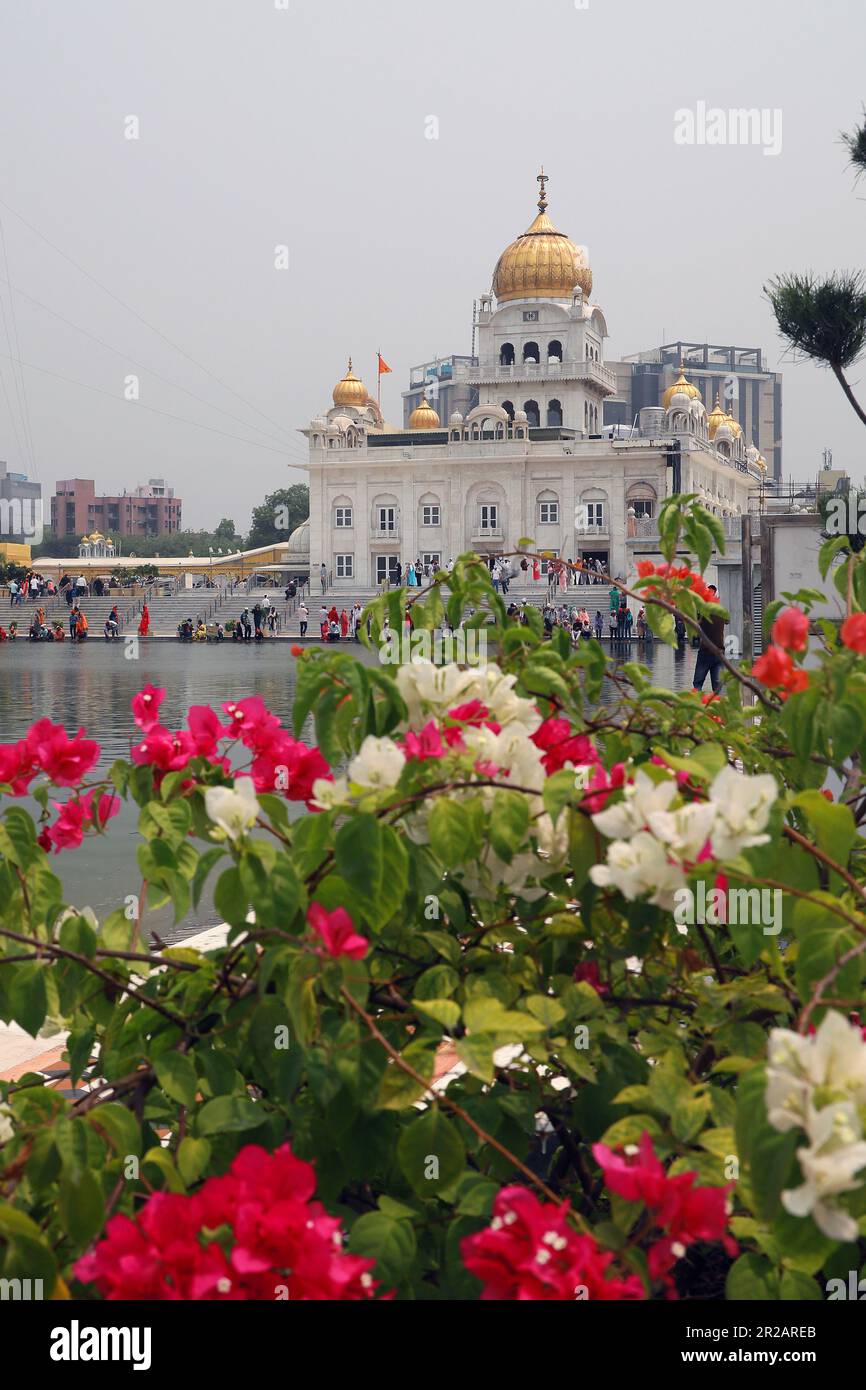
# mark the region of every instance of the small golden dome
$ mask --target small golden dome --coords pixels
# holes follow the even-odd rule
[[[336,406],[351,406],[361,409],[367,404],[368,394],[366,387],[354,374],[352,368],[352,361],[351,356],[348,361],[347,371],[343,378],[338,382],[333,391],[333,401]]]
[[[726,413],[721,408],[719,395],[717,392],[714,408],[707,418],[708,434],[711,441],[713,439],[719,426],[724,423],[729,424],[729,418]]]
[[[690,399],[701,399],[699,389],[685,378],[685,363],[681,360],[679,378],[663,392],[662,403],[665,410],[669,409],[673,396],[680,393],[684,394]]]
[[[735,438],[739,438],[742,434],[742,428],[732,415],[728,412],[725,417],[726,422],[729,426],[732,434]]]
[[[90,540],[94,542],[103,540],[102,534],[95,530],[91,535]]]
[[[539,213],[529,228],[507,247],[499,258],[494,271],[492,288],[498,302],[528,298],[569,299],[578,284],[588,298],[592,288],[592,274],[584,252],[564,233],[557,230],[547,215],[545,189],[547,178],[543,170],[537,178],[542,188],[538,203]]]
[[[426,397],[422,397],[421,403],[410,413],[408,428],[413,429],[437,429],[440,425],[440,418]]]

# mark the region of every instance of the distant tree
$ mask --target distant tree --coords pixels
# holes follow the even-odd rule
[[[253,510],[251,528],[247,542],[250,549],[286,541],[293,530],[309,517],[309,488],[303,484],[296,484],[286,489],[279,489],[265,497],[264,502]]]
[[[850,404],[862,422],[866,425],[866,410],[855,397],[846,372],[862,355],[866,346],[866,279],[862,271],[848,272],[840,271],[823,278],[807,273],[780,275],[766,285],[765,290],[773,309],[779,331],[796,357],[811,359],[827,367],[833,372]],[[849,151],[849,162],[859,174],[866,171],[866,118],[863,124],[842,139]]]
[[[223,517],[220,521],[215,530],[214,535],[217,538],[232,541],[238,538],[234,521],[232,519]]]

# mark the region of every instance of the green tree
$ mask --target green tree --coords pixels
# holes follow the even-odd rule
[[[218,523],[213,536],[224,540],[235,541],[238,537],[234,521],[229,518],[225,517]]]
[[[253,510],[251,528],[247,542],[248,548],[253,548],[286,541],[293,530],[309,517],[309,488],[304,484],[297,484],[285,489],[279,489],[268,495],[260,505]]]

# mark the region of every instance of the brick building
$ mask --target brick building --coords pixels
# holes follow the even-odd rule
[[[56,538],[81,537],[97,530],[107,536],[153,536],[177,532],[181,529],[181,500],[175,497],[173,488],[167,487],[164,479],[151,478],[146,484],[119,495],[96,494],[94,480],[81,479],[59,480],[51,500],[51,530]]]

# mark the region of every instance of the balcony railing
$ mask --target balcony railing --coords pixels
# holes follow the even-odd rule
[[[574,529],[576,535],[583,536],[601,538],[607,538],[609,534],[609,526],[607,521],[595,522],[576,523]]]
[[[563,361],[551,361],[544,363],[522,362],[503,364],[497,359],[488,359],[466,370],[466,379],[473,385],[487,380],[506,381],[564,379],[590,380],[614,393],[617,389],[615,373],[610,369],[590,359],[567,359]]]
[[[475,540],[503,539],[503,530],[501,526],[486,527],[478,525],[473,528],[471,540]]]
[[[397,541],[400,539],[400,532],[398,524],[388,528],[375,528],[372,534],[374,539],[381,541],[386,541],[390,540]]]
[[[659,539],[658,519],[653,517],[638,517],[628,519],[626,540],[631,542],[642,540],[650,540],[654,541]],[[722,526],[726,539],[739,540],[741,536],[741,516],[729,516],[717,518]],[[634,526],[633,535],[631,527],[632,522]]]

